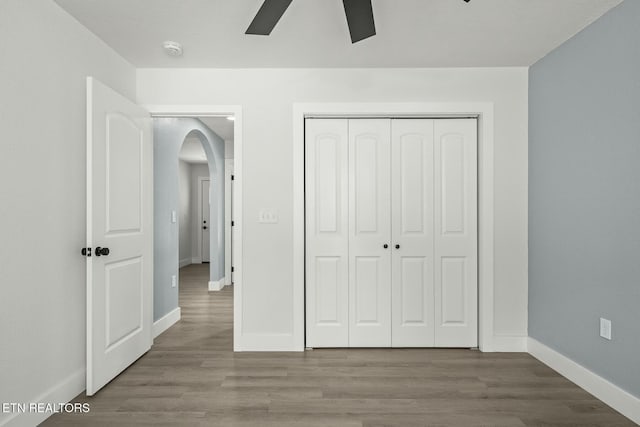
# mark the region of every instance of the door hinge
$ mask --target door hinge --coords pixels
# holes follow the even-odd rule
[[[89,247],[85,247],[81,249],[81,252],[82,256],[91,257],[91,253],[92,249]]]
[[[231,272],[234,272],[234,268],[233,265],[231,268]]]
[[[232,176],[231,174],[231,180],[234,180],[235,179],[233,174]]]
[[[234,226],[234,221],[231,221],[231,226]]]

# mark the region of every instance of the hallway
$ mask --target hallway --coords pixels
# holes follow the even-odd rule
[[[430,349],[358,350],[331,349],[308,351],[301,353],[232,353],[233,290],[230,286],[219,292],[207,292],[208,265],[190,265],[180,270],[180,301],[182,320],[158,337],[150,351],[93,397],[80,396],[73,402],[89,402],[91,407],[90,413],[55,415],[42,425],[105,426],[324,426],[534,426],[632,426],[631,422],[527,354],[519,353],[483,353],[467,350]]]

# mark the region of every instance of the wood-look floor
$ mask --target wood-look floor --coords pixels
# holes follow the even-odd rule
[[[633,426],[630,421],[527,354],[482,353],[470,350],[428,349],[333,349],[308,351],[303,353],[232,353],[232,289],[208,293],[207,288],[208,266],[193,265],[180,270],[180,301],[182,320],[156,339],[150,351],[93,397],[78,396],[74,402],[89,402],[92,410],[87,414],[58,414],[48,419],[43,425],[88,426],[304,426],[351,426],[355,427],[410,426]]]

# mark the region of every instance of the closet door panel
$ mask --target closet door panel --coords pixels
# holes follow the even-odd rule
[[[392,172],[392,313],[392,346],[397,347],[429,347],[434,345],[434,241],[433,236],[434,212],[434,121],[426,119],[400,119],[392,121],[392,154],[391,158]]]
[[[474,347],[478,346],[477,333],[477,140],[477,121],[473,119],[450,119],[435,121],[435,241],[435,347]]]
[[[391,249],[390,186],[390,120],[378,120],[355,119],[349,121],[349,319],[349,347],[389,347],[391,343],[391,276],[390,253]]]
[[[305,177],[306,241],[306,346],[311,347],[348,347],[348,238],[348,121],[344,119],[337,120],[323,119],[307,119],[305,123]]]

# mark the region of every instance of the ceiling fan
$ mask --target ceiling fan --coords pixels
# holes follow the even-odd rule
[[[343,0],[344,7],[351,38],[352,44],[370,37],[376,34],[375,25],[371,0]],[[275,26],[289,6],[292,0],[265,0],[247,30],[245,34],[264,35],[269,35]],[[468,3],[471,0],[463,0]]]

